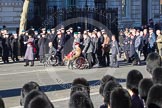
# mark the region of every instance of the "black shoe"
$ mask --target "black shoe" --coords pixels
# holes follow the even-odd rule
[[[23,65],[26,67],[30,65],[28,64]]]
[[[32,67],[35,65],[30,65]]]

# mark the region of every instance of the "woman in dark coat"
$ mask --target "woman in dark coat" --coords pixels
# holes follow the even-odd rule
[[[30,35],[29,34],[29,38],[27,42],[24,42],[24,44],[27,44],[27,47],[24,59],[25,59],[26,64],[23,66],[28,66],[29,65],[29,61],[31,61],[31,65],[29,66],[34,66],[34,49],[33,51],[34,43],[34,38]]]

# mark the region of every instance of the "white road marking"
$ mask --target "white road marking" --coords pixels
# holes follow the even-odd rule
[[[43,70],[36,70],[32,71],[20,72],[8,73],[0,74],[0,76],[15,75],[22,74],[34,73],[39,72],[43,72]],[[45,73],[45,70],[44,71]]]
[[[27,74],[39,72],[40,73],[44,73],[48,71],[49,72],[53,72],[51,71],[50,70],[50,69],[43,69],[39,70],[34,69],[31,71],[19,72],[7,73],[2,74],[4,73],[0,74],[0,76],[16,75],[21,74]],[[65,69],[63,68],[55,68],[53,68],[58,70],[56,71],[66,70],[66,67]],[[51,70],[52,70],[53,69],[51,69]]]
[[[58,99],[54,100],[51,100],[52,103],[64,101],[66,101],[70,99],[71,98],[67,97],[65,98]],[[90,95],[92,96],[100,94],[97,92],[92,93]],[[16,106],[14,107],[9,107],[12,108],[24,108],[21,106]]]

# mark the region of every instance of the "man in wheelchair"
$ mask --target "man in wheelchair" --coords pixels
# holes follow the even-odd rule
[[[73,64],[74,60],[76,60],[79,56],[80,58],[81,52],[80,44],[77,42],[75,44],[75,48],[66,56],[65,56],[63,60],[64,62],[67,61],[67,65],[69,69],[72,68],[73,70]]]
[[[49,52],[50,53],[46,54],[45,53],[44,64],[51,65],[55,65],[56,62],[58,62],[56,61],[55,62],[55,63],[50,63],[53,62],[54,59],[57,60],[55,58],[57,52],[55,48],[53,46],[52,42],[49,42]]]

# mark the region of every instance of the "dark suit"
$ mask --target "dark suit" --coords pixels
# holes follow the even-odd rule
[[[98,56],[97,52],[98,54],[98,38],[96,37],[97,38],[92,38],[93,48],[93,60],[95,64],[98,63],[99,63]]]
[[[12,59],[14,62],[16,58],[16,61],[20,60],[18,58],[18,39],[15,39],[15,38],[11,40],[11,45],[12,55]]]
[[[64,52],[65,38],[63,34],[60,39],[58,36],[57,39],[58,45],[57,50],[58,64],[61,65],[63,61],[64,56]]]
[[[142,49],[144,56],[144,60],[146,60],[148,52],[147,50],[148,46],[148,35],[146,35],[141,38],[143,38],[142,41]]]
[[[67,34],[66,33],[65,37],[64,41],[65,39],[64,50],[64,55],[66,55],[70,53],[73,49],[73,43],[74,39],[73,35]]]
[[[150,36],[149,34],[148,43],[148,51],[149,53],[154,52],[155,52],[155,47],[156,37],[154,33],[153,32]]]
[[[112,52],[111,61],[111,67],[119,67],[118,61],[117,60],[117,56],[119,53],[119,47],[117,41],[112,42],[114,41],[112,41],[111,44],[111,52],[112,50],[111,54]]]
[[[0,36],[0,56],[2,56],[2,39],[3,41],[1,34]]]
[[[28,41],[28,36],[27,36],[23,34],[21,35],[20,36],[20,55],[21,57],[26,55],[25,54],[27,48],[27,44],[25,44],[23,43]]]
[[[92,55],[93,49],[93,45],[90,37],[88,36],[84,41],[84,45],[83,43],[84,47],[83,51],[85,55],[87,60],[88,60],[89,64],[89,68],[91,68],[93,65],[93,60]]]
[[[127,61],[129,62],[129,58],[130,48],[130,37],[126,37],[124,41],[124,50]]]
[[[8,57],[9,57],[10,45],[9,38],[3,38],[2,43],[2,47],[3,45],[2,50],[2,59],[4,63],[8,62],[7,63],[9,62]]]
[[[102,66],[104,65],[103,62],[102,49],[102,45],[104,41],[104,37],[102,36],[101,35],[98,39],[98,49],[97,56],[98,54],[99,65]]]
[[[99,107],[101,108],[108,108],[108,105],[104,104]]]
[[[143,102],[138,95],[133,95],[131,100],[132,102],[132,107],[130,108],[144,108],[144,106]]]
[[[51,34],[52,36],[52,40],[53,46],[56,50],[58,47],[57,35],[55,34]]]

